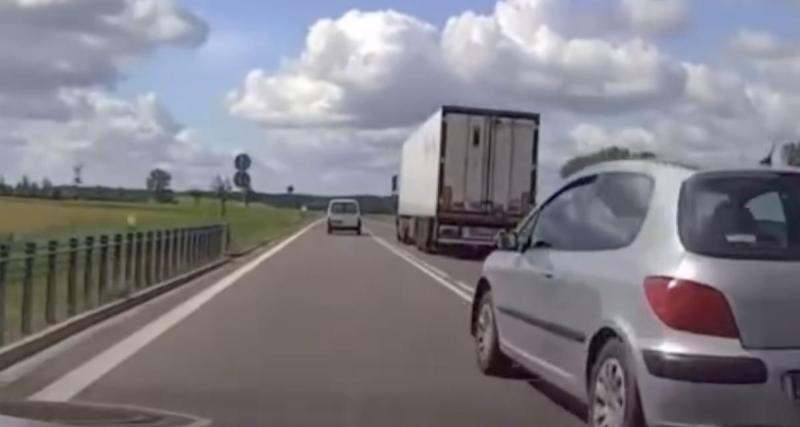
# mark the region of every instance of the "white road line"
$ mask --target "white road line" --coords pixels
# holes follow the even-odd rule
[[[262,263],[276,254],[309,230],[321,222],[321,220],[309,225],[261,255],[256,259],[246,264],[213,285],[137,331],[33,395],[28,399],[47,401],[68,401],[151,342],[193,313],[220,293],[234,284],[241,278],[255,269]]]
[[[451,276],[446,272],[424,261],[420,260],[417,258],[418,261],[425,265],[428,269],[437,274],[441,277],[445,279],[451,279]]]
[[[460,287],[464,290],[471,294],[475,293],[473,287],[470,286],[465,283],[466,282],[460,281],[455,282],[455,284]]]
[[[398,248],[372,233],[370,233],[373,239],[393,253],[406,261],[430,277],[438,283],[455,294],[463,300],[469,303],[472,299],[472,292],[466,292],[449,280],[444,278],[431,269],[428,265],[409,254],[405,251]]]

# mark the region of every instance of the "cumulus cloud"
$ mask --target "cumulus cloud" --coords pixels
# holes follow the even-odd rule
[[[464,104],[545,112],[548,122],[543,131],[549,133],[554,121],[571,115],[595,117],[601,123],[605,118],[639,115],[685,106],[691,69],[661,50],[650,37],[684,24],[685,4],[680,1],[622,1],[588,5],[584,2],[553,0],[500,0],[489,14],[466,11],[450,18],[441,28],[396,11],[350,11],[335,19],[321,19],[309,28],[303,51],[275,70],[251,70],[241,87],[228,93],[225,102],[231,115],[261,124],[273,135],[275,129],[310,129],[329,136],[333,147],[343,147],[330,132],[349,137],[352,129],[403,129],[416,125],[442,104]],[[575,118],[553,132],[554,142],[549,144],[546,169],[558,170],[556,163],[567,159],[574,145],[567,132],[583,121]],[[639,125],[627,130],[600,123],[609,129],[603,143],[621,142],[633,145],[652,146],[656,137]],[[347,170],[332,162],[320,166],[329,170]],[[383,158],[399,159],[398,146]],[[726,102],[709,98],[704,101],[724,108]],[[356,167],[379,154],[367,152]],[[338,158],[321,147],[320,157]],[[650,13],[664,17],[664,23],[655,23]],[[390,175],[391,163],[384,166],[384,175]],[[700,83],[695,90],[698,98],[703,96]]]
[[[652,43],[640,38],[618,41],[603,38],[569,37],[550,26],[551,17],[564,15],[562,3],[551,0],[505,0],[498,2],[492,14],[482,15],[469,11],[449,19],[443,29],[394,11],[349,12],[337,19],[324,19],[311,26],[301,55],[275,72],[255,70],[248,75],[242,88],[231,92],[226,99],[229,110],[233,115],[271,126],[355,126],[376,128],[409,125],[444,102],[476,103],[491,106],[552,107],[596,113],[619,112],[644,109],[672,98],[681,91],[686,79],[685,70]]]
[[[0,2],[0,39],[7,41],[0,44],[0,147],[3,151],[3,172],[9,179],[22,174],[66,180],[73,163],[87,163],[86,173],[91,182],[113,185],[134,185],[140,182],[148,167],[176,163],[205,165],[214,154],[198,145],[152,93],[132,100],[123,100],[109,92],[121,78],[124,65],[132,59],[146,55],[163,45],[197,46],[206,39],[208,27],[202,20],[173,0],[9,0]]]

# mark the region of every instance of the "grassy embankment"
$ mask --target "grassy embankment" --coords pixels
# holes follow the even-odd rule
[[[13,255],[19,255],[19,242],[36,241],[41,249],[46,241],[52,239],[62,241],[70,237],[78,237],[172,228],[179,228],[222,223],[219,202],[215,200],[201,199],[196,203],[191,199],[182,199],[176,204],[149,204],[78,201],[54,201],[29,199],[0,198],[0,242],[11,242],[16,249]],[[299,211],[275,208],[259,204],[253,204],[246,209],[241,203],[228,202],[226,220],[231,226],[232,249],[242,249],[257,243],[287,233],[308,221]],[[6,343],[20,338],[23,261],[19,260],[9,262],[6,289]],[[36,257],[34,268],[33,323],[36,330],[45,326],[44,318],[46,271],[45,256]],[[56,304],[58,319],[66,318],[66,256],[59,256],[56,280]],[[86,309],[83,283],[85,256],[80,255],[77,264],[78,311]],[[93,286],[97,287],[98,277],[95,271],[92,275]],[[96,250],[93,256],[96,271],[99,259]],[[90,296],[97,303],[98,296],[95,288]],[[132,219],[135,226],[130,225]]]

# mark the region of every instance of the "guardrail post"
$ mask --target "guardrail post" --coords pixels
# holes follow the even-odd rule
[[[188,230],[187,235],[188,233],[187,240],[188,244],[187,261],[187,269],[190,270],[194,269],[194,265],[196,252],[196,231],[193,227],[192,229]]]
[[[45,320],[48,325],[53,324],[57,321],[56,314],[56,276],[57,254],[59,245],[58,241],[52,240],[48,244],[47,278],[46,279],[46,295]]]
[[[231,227],[229,223],[225,223],[225,241],[224,252],[226,253],[230,250],[231,244]]]
[[[115,295],[123,286],[124,277],[122,275],[122,252],[123,236],[119,234],[115,234],[113,240],[114,244],[112,260],[112,291]]]
[[[155,233],[155,240],[154,263],[155,279],[155,283],[160,283],[162,280],[162,263],[163,241],[163,234],[161,230],[157,230]]]
[[[171,276],[170,265],[172,246],[172,234],[171,230],[164,230],[164,237],[162,245],[162,280],[168,280]]]
[[[154,239],[152,230],[145,233],[145,237],[146,240],[145,247],[146,254],[145,259],[145,267],[146,284],[151,285],[156,282],[153,257],[155,252],[154,247]]]
[[[93,266],[94,244],[94,237],[90,236],[85,239],[84,279],[83,287],[84,301],[84,309],[87,310],[93,307],[92,294],[92,280]]]
[[[35,243],[27,243],[25,249],[24,274],[23,283],[22,306],[22,314],[21,331],[24,336],[31,335],[33,328],[32,316],[33,314],[33,273],[34,261],[37,247]]]
[[[172,243],[171,247],[172,249],[170,265],[171,263],[171,276],[176,276],[180,273],[179,262],[179,254],[180,242],[179,229],[172,229]]]
[[[126,237],[125,265],[124,284],[124,292],[126,296],[130,294],[131,286],[133,282],[134,270],[134,259],[133,259],[135,243],[135,233],[128,233]]]
[[[141,232],[137,232],[135,238],[136,236],[135,252],[134,277],[134,288],[139,290],[142,286],[142,277],[144,260],[143,253],[143,238],[144,234]]]
[[[0,244],[0,345],[5,344],[6,320],[6,294],[7,272],[7,266],[10,253],[9,246],[4,244]]]
[[[68,316],[74,316],[77,312],[77,253],[79,242],[77,238],[71,238],[69,241],[69,255],[67,280],[68,284],[67,309]]]
[[[108,280],[108,260],[109,236],[104,235],[100,237],[100,251],[99,266],[98,289],[98,300],[101,305],[106,299]]]

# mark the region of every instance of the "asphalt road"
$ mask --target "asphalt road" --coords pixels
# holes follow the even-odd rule
[[[487,378],[476,369],[472,340],[468,333],[468,306],[464,297],[480,275],[480,261],[427,255],[395,243],[392,225],[370,221],[367,235],[326,235],[323,225],[314,227],[142,347],[74,396],[75,400],[143,406],[186,413],[212,420],[215,426],[459,426],[578,426],[583,422],[527,380]]]

